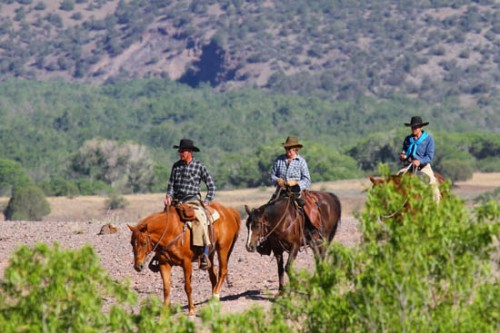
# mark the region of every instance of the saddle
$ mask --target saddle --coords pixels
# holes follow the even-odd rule
[[[183,203],[176,206],[177,211],[180,218],[182,222],[188,222],[192,221],[196,218],[195,211],[196,208],[186,203]],[[219,212],[215,208],[208,206],[204,206],[206,212],[208,225],[215,223],[220,217]]]
[[[321,226],[321,215],[319,209],[319,200],[315,194],[307,190],[302,190],[302,196],[305,202],[304,207],[303,205],[304,212],[308,218],[311,224],[318,230]]]

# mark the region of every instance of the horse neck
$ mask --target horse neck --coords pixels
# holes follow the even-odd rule
[[[179,233],[182,232],[182,226],[180,221],[176,213],[172,209],[168,212],[163,212],[158,214],[154,216],[151,220],[147,221],[148,225],[148,232],[150,237],[152,241],[156,243],[162,238],[162,242],[170,239],[174,237]]]
[[[269,224],[272,226],[276,225],[278,223],[282,223],[284,224],[292,222],[289,218],[288,220],[286,214],[293,219],[297,216],[294,213],[295,208],[295,204],[291,198],[282,198],[267,206],[265,212],[265,214]]]

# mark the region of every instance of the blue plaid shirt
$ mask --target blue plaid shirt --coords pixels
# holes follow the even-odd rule
[[[202,181],[207,185],[207,194],[205,200],[211,202],[214,198],[216,189],[215,184],[206,167],[199,161],[193,158],[193,160],[188,164],[181,160],[177,161],[172,167],[166,194],[175,199],[183,199],[189,197],[197,196],[200,192],[200,185]]]
[[[277,180],[280,178],[286,180],[284,181],[294,180],[298,181],[301,190],[306,189],[310,186],[311,180],[306,160],[301,156],[299,155],[288,164],[286,154],[278,156],[274,162],[271,172],[271,178],[273,185],[277,185]]]

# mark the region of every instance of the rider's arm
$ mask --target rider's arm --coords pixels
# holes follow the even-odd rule
[[[419,146],[417,149],[417,154],[421,164],[426,164],[430,163],[433,159],[435,146],[433,138],[429,135],[427,139],[421,144]]]
[[[282,178],[278,176],[280,176],[279,158],[277,158],[274,162],[271,171],[271,181],[273,186],[279,185],[278,180],[278,179]]]
[[[201,173],[201,177],[202,181],[206,184],[207,188],[207,194],[205,200],[205,202],[211,202],[215,197],[216,186],[208,170],[205,166],[202,166]]]
[[[307,162],[303,158],[300,160],[301,162],[300,166],[301,170],[301,178],[299,182],[299,187],[300,185],[301,190],[309,188],[309,187],[311,184],[311,179],[310,174],[308,168]]]

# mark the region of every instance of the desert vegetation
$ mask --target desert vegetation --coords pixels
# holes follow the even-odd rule
[[[316,259],[314,270],[295,270],[284,294],[276,299],[269,308],[251,307],[242,312],[222,312],[219,301],[210,301],[201,307],[197,320],[188,319],[179,307],[164,309],[156,297],[141,299],[128,284],[113,280],[101,266],[97,254],[88,245],[76,250],[63,250],[56,244],[49,246],[45,244],[22,246],[12,255],[0,287],[0,324],[6,332],[54,330],[127,332],[144,331],[160,332],[167,330],[186,332],[203,331],[216,332],[240,330],[247,332],[331,332],[387,331],[392,332],[423,330],[458,330],[462,332],[493,332],[498,328],[499,320],[497,314],[499,296],[497,263],[500,209],[497,200],[483,200],[471,210],[450,192],[450,183],[444,186],[445,197],[439,205],[434,202],[428,186],[416,178],[407,178],[408,198],[389,185],[373,188],[368,194],[366,207],[358,216],[361,223],[362,242],[348,246],[333,242],[325,259]],[[404,201],[408,201],[412,209],[410,213],[394,216],[394,210],[399,209]]]

